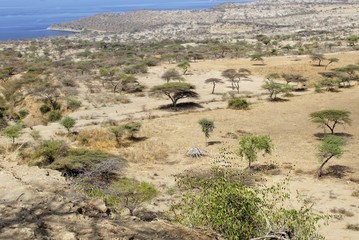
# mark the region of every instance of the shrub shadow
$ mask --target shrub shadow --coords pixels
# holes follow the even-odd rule
[[[347,176],[347,174],[353,173],[353,170],[349,167],[341,165],[331,165],[333,166],[329,166],[323,173],[322,177],[329,177],[340,178],[340,179],[346,176]]]
[[[184,103],[178,103],[175,108],[174,106],[173,108],[172,104],[163,105],[158,108],[158,109],[162,110],[173,111],[193,110],[194,109],[203,108],[203,106],[197,103],[193,102],[186,102]]]
[[[316,134],[312,134],[318,139],[316,140],[321,140],[326,136],[331,135],[331,133],[314,133]],[[344,132],[340,133],[334,133],[335,136],[337,136],[345,138],[349,138],[353,137],[353,135],[348,133],[343,133]]]
[[[221,141],[210,141],[206,144],[208,144],[208,146],[221,144],[223,142]]]

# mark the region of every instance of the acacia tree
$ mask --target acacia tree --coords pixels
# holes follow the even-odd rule
[[[342,156],[343,152],[343,147],[345,143],[344,139],[338,136],[332,135],[326,135],[322,140],[319,146],[318,147],[318,156],[322,162],[322,163],[319,168],[317,173],[320,178],[323,174],[323,168],[328,161],[334,157],[338,158]]]
[[[176,66],[182,69],[183,70],[183,74],[184,76],[187,72],[189,67],[190,67],[190,63],[186,60],[181,62]]]
[[[205,118],[201,119],[198,122],[201,127],[203,133],[204,133],[206,141],[206,145],[208,145],[207,139],[209,138],[210,134],[210,132],[213,132],[214,128],[214,122],[211,120],[209,120]]]
[[[211,83],[213,85],[211,94],[214,94],[215,88],[217,83],[224,83],[221,79],[217,78],[208,78],[210,79],[206,79],[205,82],[206,83]]]
[[[151,88],[150,91],[151,95],[154,96],[165,95],[170,99],[172,103],[172,107],[175,108],[178,101],[179,100],[185,98],[199,98],[199,97],[198,93],[194,91],[195,87],[194,85],[188,83],[180,82],[169,82],[171,83],[166,83],[161,85],[157,85]]]
[[[283,74],[282,75],[283,78],[287,83],[288,84],[292,82],[293,83],[299,84],[298,89],[302,89],[304,88],[306,83],[308,79],[304,77],[304,76],[300,74],[285,73]]]
[[[278,99],[277,96],[280,93],[286,93],[290,92],[293,88],[293,87],[287,84],[274,82],[275,81],[269,80],[271,81],[266,81],[266,82],[263,86],[262,84],[262,88],[268,91],[270,96],[270,100],[274,101]]]
[[[350,125],[352,121],[350,117],[351,112],[343,110],[328,109],[330,110],[325,110],[314,112],[310,114],[311,119],[314,123],[318,123],[320,127],[324,127],[323,128],[327,127],[331,130],[331,134],[334,134],[334,130],[336,126],[336,125],[340,124],[342,125],[346,124]]]
[[[234,82],[238,75],[237,71],[234,69],[227,69],[223,71],[221,75],[226,78],[230,81],[232,86],[232,90],[236,89],[235,88],[235,84]]]
[[[262,65],[264,65],[264,61],[263,54],[258,52],[259,53],[255,53],[250,56],[252,58],[249,60],[254,61],[260,61]]]
[[[272,150],[273,150],[273,146],[271,138],[268,136],[252,135],[248,135],[240,138],[239,143],[239,148],[237,152],[237,155],[248,160],[248,168],[251,168],[251,163],[257,161],[257,155],[259,151],[263,151],[267,154],[271,154]]]
[[[70,133],[71,129],[75,126],[76,122],[76,120],[75,119],[68,116],[66,116],[62,118],[60,122],[61,125],[67,129],[68,133]]]
[[[23,128],[23,126],[19,124],[15,124],[17,125],[12,125],[7,127],[2,131],[2,135],[8,138],[12,139],[12,143],[14,146],[15,142],[15,139],[21,136],[22,133],[21,132]]]
[[[325,67],[326,70],[328,66],[333,63],[338,62],[339,62],[339,59],[334,57],[332,57],[328,59],[328,63]]]
[[[312,53],[310,56],[310,58],[314,61],[318,61],[318,65],[316,66],[321,66],[321,62],[326,59],[324,55],[319,53]]]
[[[160,77],[163,79],[168,83],[169,81],[173,79],[174,80],[183,81],[184,79],[179,73],[176,69],[172,68],[170,69],[169,69]]]

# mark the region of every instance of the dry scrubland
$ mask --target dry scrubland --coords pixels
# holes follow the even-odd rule
[[[289,188],[292,193],[293,200],[289,205],[296,206],[294,198],[298,193],[305,201],[313,203],[314,212],[329,214],[336,209],[344,209],[354,216],[339,215],[329,220],[329,225],[320,228],[320,232],[329,239],[356,239],[358,232],[345,229],[348,224],[357,224],[356,218],[359,214],[357,203],[358,199],[352,195],[358,188],[358,140],[359,128],[356,122],[359,117],[357,105],[359,101],[359,94],[357,86],[334,93],[315,93],[310,90],[303,95],[291,97],[288,102],[269,102],[260,87],[264,80],[264,76],[271,72],[295,72],[302,73],[312,81],[320,76],[316,73],[324,69],[313,65],[308,56],[284,56],[267,58],[264,66],[257,66],[247,59],[202,61],[191,64],[190,75],[185,76],[188,82],[196,85],[201,96],[203,108],[198,111],[170,112],[156,109],[159,105],[168,103],[168,99],[158,99],[130,96],[132,102],[108,107],[90,107],[86,110],[79,110],[69,115],[78,119],[76,129],[81,132],[87,131],[93,140],[91,147],[119,154],[129,161],[124,174],[142,181],[153,183],[159,191],[159,195],[146,207],[155,211],[162,211],[167,209],[173,197],[178,194],[173,175],[192,169],[208,169],[214,166],[230,166],[234,168],[244,169],[248,163],[237,158],[218,162],[213,161],[225,151],[234,151],[238,145],[237,137],[247,134],[267,134],[272,137],[275,148],[274,154],[259,159],[258,166],[268,166],[275,163],[275,169],[264,171],[262,178],[267,179],[262,183],[269,186],[289,176]],[[349,134],[344,156],[340,159],[333,159],[328,165],[333,173],[318,180],[314,175],[319,163],[316,154],[316,146],[319,142],[317,134],[324,131],[308,120],[311,112],[327,108],[344,109],[352,112],[353,126],[338,127],[337,132]],[[222,94],[230,90],[228,82],[217,87],[218,96],[210,94],[211,85],[204,84],[204,80],[211,76],[219,77],[222,69],[244,67],[252,70],[251,81],[243,83],[241,90],[251,93],[254,97],[247,99],[253,103],[248,111],[226,109],[226,102],[222,102]],[[96,125],[111,120],[129,119],[142,119],[142,129],[137,135],[146,139],[123,148],[117,149],[114,141],[105,136],[107,132]],[[162,83],[158,76],[174,64],[164,64],[150,69],[149,73],[139,79],[149,87]],[[203,135],[198,125],[197,120],[204,117],[213,120],[216,127],[210,138],[213,144],[205,147]],[[56,123],[45,126],[32,126],[46,138],[53,137],[59,139],[66,132]],[[15,175],[23,182],[39,181],[34,177],[22,175],[27,171],[34,171],[27,168],[22,169],[17,166],[10,168],[3,164],[6,175],[19,171]],[[359,60],[358,53],[333,54],[341,60],[331,67],[340,67]],[[185,153],[192,146],[197,146],[209,152],[210,156],[197,159],[186,157]],[[21,186],[31,203],[31,197],[40,194]],[[8,200],[20,196],[24,192],[18,190],[7,195]],[[10,188],[9,179],[4,176],[3,190],[8,192]],[[87,236],[95,233],[89,230],[91,222],[80,223],[84,225],[80,229],[88,229]],[[132,233],[130,227],[136,228],[136,224],[124,227],[124,235]],[[100,227],[107,228],[112,224],[104,220],[98,223]],[[51,199],[48,188],[41,185],[47,200]],[[58,229],[68,229],[67,224],[61,224]],[[168,194],[169,190],[177,192],[174,196]],[[54,220],[50,219],[43,220],[49,224]],[[65,183],[65,187],[59,187],[60,192],[67,188]],[[47,181],[45,177],[41,177],[40,181]],[[75,216],[70,214],[69,220]],[[43,171],[39,176],[45,176]],[[3,236],[8,236],[6,230]],[[25,197],[23,202],[29,200]],[[149,229],[146,234],[151,234]],[[92,115],[90,119],[85,118]],[[26,136],[21,141],[26,140]]]
[[[359,122],[359,68],[357,11],[358,1],[291,1],[287,0],[237,4],[228,3],[206,11],[143,11],[122,14],[105,14],[58,25],[53,28],[87,29],[99,31],[88,31],[68,36],[28,41],[8,41],[0,44],[0,127],[2,131],[0,154],[0,239],[221,239],[220,235],[209,228],[191,228],[175,223],[171,206],[182,202],[186,191],[178,186],[178,175],[195,171],[195,176],[208,177],[210,168],[217,167],[226,171],[243,171],[250,176],[240,180],[253,184],[259,189],[285,182],[292,197],[283,204],[288,208],[312,207],[314,213],[331,217],[327,221],[321,220],[319,231],[326,239],[358,239],[359,153],[358,146]],[[351,111],[352,125],[337,125],[335,134],[346,139],[343,157],[331,159],[324,169],[324,176],[317,178],[316,172],[320,164],[317,154],[324,130],[311,121],[309,115],[313,112],[326,109],[339,109]],[[185,84],[192,84],[200,98],[178,100],[177,108],[170,107],[171,100],[163,94],[154,96],[154,87],[165,83],[162,74],[171,69],[176,69]],[[274,147],[273,154],[260,155],[250,170],[247,163],[236,155],[239,139],[250,134],[271,136]],[[304,86],[291,82],[290,86],[297,88],[289,93],[278,93],[278,99],[271,99],[262,86],[269,81],[268,75],[273,74],[298,74],[307,80]],[[240,69],[249,75],[240,77],[238,91],[232,89],[230,81],[222,75],[226,69]],[[198,123],[203,118],[213,120],[215,127],[206,144],[204,135]],[[233,97],[242,97],[251,104],[247,110],[234,110],[227,107]],[[206,151],[208,155],[196,159],[185,155],[192,146]],[[20,137],[3,130],[17,123],[22,123]],[[68,130],[64,129],[63,115],[75,119],[75,127],[70,124]],[[220,78],[224,83],[218,83],[212,95],[212,84],[204,82],[210,78]],[[283,88],[288,88],[283,78],[273,80]],[[323,72],[331,78],[323,83]],[[190,64],[188,71],[178,64]],[[281,197],[287,191],[282,189],[277,194]],[[309,223],[308,217],[299,223]],[[323,62],[319,67],[318,56]],[[170,83],[181,84],[172,79]]]

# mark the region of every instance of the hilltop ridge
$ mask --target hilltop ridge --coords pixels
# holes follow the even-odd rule
[[[359,1],[350,0],[346,1],[330,0],[315,1],[311,0],[302,1],[292,0],[273,1],[261,0],[255,2],[237,3],[225,3],[208,10],[144,10],[125,13],[104,13],[74,21],[57,24],[50,27],[49,29],[83,31],[94,31],[107,32],[119,35],[123,41],[135,40],[140,41],[171,39],[184,39],[189,40],[194,38],[198,40],[205,39],[227,38],[229,39],[254,36],[260,34],[272,35],[283,34],[309,34],[324,33],[335,35],[347,35],[359,32],[359,26],[356,20],[357,12],[359,12]]]

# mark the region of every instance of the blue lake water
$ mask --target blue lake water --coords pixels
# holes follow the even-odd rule
[[[212,7],[221,3],[226,2],[226,0],[197,0],[193,1],[189,0],[141,0],[137,1],[125,0],[0,0],[0,40],[10,40],[34,38],[54,35],[69,34],[65,32],[46,30],[48,26],[57,23],[74,20],[99,13],[108,12],[123,12],[142,9],[153,9],[162,10],[167,9],[171,10],[176,9],[204,9]],[[231,2],[244,2],[249,0],[231,0]]]

